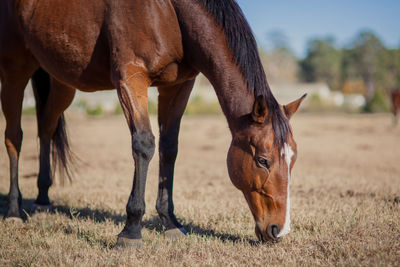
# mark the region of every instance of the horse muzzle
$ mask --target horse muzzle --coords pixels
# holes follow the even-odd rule
[[[271,224],[267,226],[267,227],[263,232],[257,224],[255,229],[256,235],[261,242],[275,242],[279,241],[279,237],[278,236],[280,231],[281,231],[280,227],[276,224]]]

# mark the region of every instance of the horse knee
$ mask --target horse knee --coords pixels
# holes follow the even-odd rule
[[[134,158],[142,158],[147,161],[151,160],[154,154],[155,146],[155,140],[154,135],[150,132],[152,131],[144,131],[136,134],[132,135],[132,151]]]

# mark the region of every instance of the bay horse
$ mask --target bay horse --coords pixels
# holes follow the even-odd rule
[[[127,217],[125,225],[118,237],[116,246],[141,247],[141,222],[145,209],[144,195],[148,166],[155,150],[155,141],[149,121],[147,87],[156,85],[159,91],[158,108],[158,122],[160,131],[159,148],[159,184],[156,209],[166,230],[164,235],[175,238],[187,233],[174,215],[173,192],[174,165],[178,150],[178,136],[181,118],[183,114],[196,77],[201,72],[208,78],[214,88],[232,135],[232,140],[227,157],[227,166],[231,181],[243,194],[249,206],[256,223],[255,232],[260,241],[276,240],[290,231],[290,209],[289,186],[290,174],[297,155],[297,148],[288,122],[306,95],[287,105],[281,106],[271,93],[259,56],[255,39],[241,10],[234,0],[103,0],[54,0],[50,1],[28,0],[1,0],[0,5],[0,48],[1,104],[6,121],[5,142],[10,162],[10,186],[7,219],[17,219],[21,217],[20,209],[21,195],[18,184],[18,163],[22,140],[21,111],[24,89],[31,78],[37,104],[38,135],[40,140],[40,165],[37,183],[38,193],[35,205],[39,207],[50,205],[48,191],[52,183],[50,156],[66,168],[69,160],[69,146],[66,134],[63,113],[73,100],[76,88],[89,92],[116,88],[118,95],[131,135],[133,157],[135,166],[132,190],[126,206]]]
[[[399,89],[395,89],[391,91],[392,110],[394,116],[393,121],[394,126],[396,126],[398,122],[398,111],[400,107],[400,87]]]

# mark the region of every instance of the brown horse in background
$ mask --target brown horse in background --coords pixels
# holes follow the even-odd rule
[[[393,124],[396,126],[398,122],[398,111],[400,107],[400,88],[398,89],[396,89],[392,90],[391,94],[392,106],[392,111],[394,116],[393,120]]]
[[[256,222],[256,235],[261,241],[276,240],[290,231],[290,210],[289,187],[290,173],[296,158],[297,150],[288,121],[297,110],[304,97],[285,106],[280,106],[270,91],[258,53],[256,42],[240,9],[234,0],[150,0],[146,1],[132,0],[84,0],[54,0],[50,1],[28,0],[1,0],[0,5],[0,54],[1,102],[6,121],[5,142],[10,161],[10,183],[8,219],[20,218],[21,195],[18,184],[18,162],[22,142],[21,113],[24,88],[31,78],[37,103],[37,114],[40,143],[40,168],[37,182],[39,191],[35,204],[39,207],[50,205],[48,190],[52,183],[50,160],[51,151],[54,160],[67,168],[69,148],[66,136],[63,113],[73,100],[76,88],[83,91],[95,91],[116,88],[132,136],[132,151],[135,167],[132,190],[126,207],[127,217],[125,226],[118,238],[117,246],[141,246],[141,222],[145,209],[144,195],[148,165],[154,153],[155,144],[149,120],[147,90],[148,86],[157,86],[159,91],[158,121],[160,130],[159,153],[160,157],[159,188],[156,207],[168,236],[175,237],[185,234],[185,230],[175,217],[172,197],[174,166],[178,150],[178,137],[180,122],[197,75],[200,71],[210,80],[215,90],[232,134],[232,142],[228,153],[227,162],[230,177],[234,185],[242,191]]]

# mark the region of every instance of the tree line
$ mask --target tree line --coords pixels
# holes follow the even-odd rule
[[[268,51],[262,50],[261,54],[266,66],[267,72],[271,77],[273,81],[287,81],[292,82],[296,81],[307,82],[324,82],[328,84],[332,90],[339,90],[345,93],[361,93],[365,95],[367,105],[378,97],[387,96],[391,89],[400,88],[400,48],[397,49],[387,48],[377,35],[370,31],[362,31],[355,36],[349,45],[342,47],[337,46],[333,37],[319,38],[312,39],[308,41],[306,55],[304,59],[297,59],[288,47],[284,35],[279,33],[273,33],[268,36],[272,41],[272,48]]]

